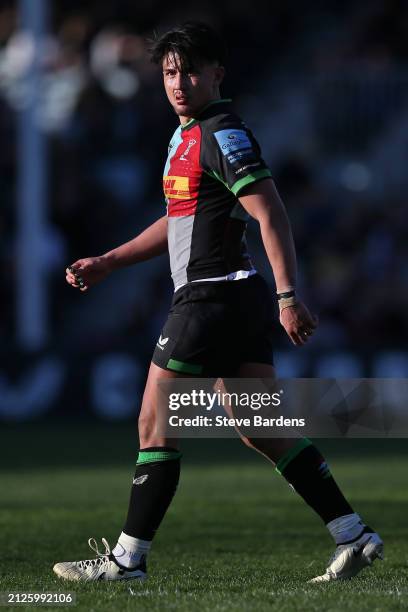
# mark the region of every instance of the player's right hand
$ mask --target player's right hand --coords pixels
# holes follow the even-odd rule
[[[111,271],[108,261],[103,257],[92,257],[78,260],[66,268],[66,282],[75,288],[79,288],[81,292],[85,292],[90,287],[105,279]]]
[[[283,309],[280,314],[280,321],[286,332],[294,345],[299,346],[304,345],[313,334],[318,325],[318,317],[311,314],[305,304],[299,301],[294,306],[290,306]]]

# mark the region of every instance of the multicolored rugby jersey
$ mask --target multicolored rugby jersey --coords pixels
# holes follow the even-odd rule
[[[245,277],[254,272],[246,244],[245,234],[248,215],[237,198],[243,187],[272,175],[262,158],[260,148],[251,132],[240,118],[230,110],[230,100],[218,100],[209,104],[197,117],[178,127],[171,140],[163,180],[164,191],[167,204],[168,226],[168,240],[172,278],[176,289],[190,282],[209,280],[231,280]]]

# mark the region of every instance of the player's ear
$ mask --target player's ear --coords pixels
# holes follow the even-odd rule
[[[222,66],[216,66],[215,71],[215,83],[216,85],[220,85],[222,82],[224,78],[225,74],[225,68]]]

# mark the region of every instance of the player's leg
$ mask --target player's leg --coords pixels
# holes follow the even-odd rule
[[[282,475],[302,498],[322,519],[334,539],[337,549],[324,575],[314,580],[319,581],[326,581],[335,579],[350,578],[372,562],[376,558],[382,558],[383,544],[378,535],[365,525],[346,499],[334,479],[324,458],[312,442],[304,438],[249,438],[242,436],[244,443],[262,454],[274,463],[277,472]],[[275,371],[272,365],[258,363],[246,363],[241,365],[238,371],[238,378],[275,378]]]
[[[186,285],[175,293],[170,312],[154,351],[139,419],[140,450],[134,478],[127,518],[123,530],[113,551],[116,560],[128,568],[132,568],[146,556],[155,533],[161,522],[175,492],[178,482],[180,466],[180,457],[177,441],[173,439],[168,439],[157,433],[157,425],[167,407],[167,403],[163,406],[161,401],[167,394],[160,395],[159,380],[186,377],[200,374],[206,376],[213,365],[213,354],[208,348],[222,323],[225,309],[218,301],[212,301],[213,289],[205,282],[203,287],[198,284],[191,286]]]
[[[341,516],[354,514],[353,510],[339,489],[330,472],[324,459],[315,446],[308,440],[302,437],[278,438],[259,438],[240,436],[246,445],[267,457],[275,466],[277,470],[315,511],[323,520],[327,524]],[[275,376],[275,370],[273,366],[268,364],[245,363],[240,366],[238,372],[238,378],[260,378],[273,380]]]
[[[175,372],[165,370],[151,362],[138,423],[140,449],[135,471],[126,521],[117,544],[112,552],[118,562],[128,568],[136,567],[145,558],[150,548],[154,536],[169,506],[177,488],[180,472],[180,459],[179,444],[177,440],[165,437],[157,431],[160,407],[159,394],[159,380],[174,379],[180,375]]]
[[[180,454],[177,440],[164,437],[157,432],[157,426],[159,415],[159,380],[175,378],[179,375],[175,372],[167,371],[152,363],[150,367],[139,418],[139,432],[140,448],[133,480],[127,517],[123,530],[112,552],[106,540],[102,539],[106,551],[99,552],[95,540],[89,539],[89,546],[98,554],[98,558],[83,561],[58,563],[54,567],[54,572],[65,579],[90,581],[99,580],[144,579],[146,575],[146,557],[150,549],[152,540],[170,504],[178,485],[180,469]]]

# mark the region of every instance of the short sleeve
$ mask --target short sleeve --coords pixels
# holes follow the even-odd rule
[[[236,197],[242,189],[248,185],[262,179],[271,177],[271,172],[262,158],[260,147],[252,133],[243,122],[238,119],[229,120],[206,126],[201,159],[204,171],[223,182]]]

